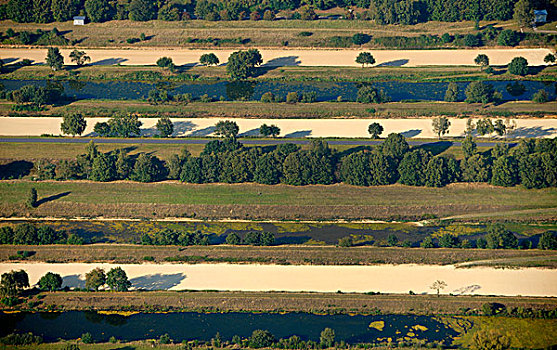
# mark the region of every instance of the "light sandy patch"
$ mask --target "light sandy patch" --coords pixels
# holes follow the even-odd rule
[[[233,120],[239,125],[240,133],[254,134],[262,124],[276,124],[281,130],[281,136],[296,137],[343,137],[347,138],[360,137],[369,137],[367,130],[370,123],[379,122],[384,128],[383,136],[393,133],[401,133],[408,138],[437,138],[432,129],[432,118],[378,119],[270,119],[236,118],[232,119],[222,118],[172,118],[176,130],[180,130],[174,136],[213,136],[212,128],[219,120]],[[0,117],[0,135],[7,136],[39,136],[43,134],[50,134],[57,135],[61,134],[60,125],[63,118],[57,117]],[[541,137],[552,138],[557,137],[557,119],[541,118],[533,119],[516,119],[516,128],[513,133],[512,137]],[[451,125],[447,136],[454,137],[463,136],[466,128],[466,119],[458,118],[450,118]],[[140,118],[142,124],[142,135],[148,136],[156,133],[157,118]],[[87,118],[87,127],[83,135],[92,136],[94,125],[98,122],[105,121],[109,118]]]
[[[436,280],[445,281],[448,286],[442,293],[491,295],[524,296],[557,296],[557,270],[529,268],[525,269],[505,269],[483,268],[458,269],[453,266],[407,265],[347,266],[293,266],[271,265],[201,264],[192,265],[184,264],[160,264],[124,265],[72,263],[64,264],[30,263],[9,263],[0,265],[0,273],[16,269],[24,269],[29,275],[31,285],[35,284],[48,271],[61,274],[69,285],[83,283],[84,274],[97,266],[107,270],[116,266],[123,267],[131,281],[136,281],[136,287],[169,286],[171,290],[208,290],[273,291],[360,292],[379,291],[385,293],[407,293],[411,290],[417,293],[434,293],[429,287]]]
[[[297,65],[302,66],[361,66],[354,61],[360,52],[367,51],[372,53],[378,65],[401,66],[409,67],[422,66],[451,66],[474,65],[474,60],[478,54],[487,54],[492,65],[506,65],[515,57],[521,56],[527,59],[531,66],[545,65],[544,58],[548,53],[552,53],[551,49],[540,48],[536,49],[486,49],[424,50],[364,50],[344,49],[340,50],[324,49],[261,49],[264,65],[273,66]],[[219,59],[221,63],[226,63],[231,53],[238,50],[232,50],[158,49],[86,49],[87,54],[91,57],[92,64],[107,65],[119,64],[124,65],[154,65],[158,58],[165,56],[172,58],[176,65],[193,65],[198,63],[201,55],[207,53],[215,53]],[[0,53],[0,59],[29,59],[36,63],[45,63],[47,49],[17,49],[1,48]],[[73,64],[69,57],[71,49],[61,49],[66,64]]]

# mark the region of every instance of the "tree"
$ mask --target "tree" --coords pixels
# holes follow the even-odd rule
[[[46,59],[46,63],[55,71],[62,69],[64,63],[64,59],[59,50],[57,47],[49,47],[48,50]]]
[[[435,248],[435,245],[431,237],[429,236],[428,236],[424,238],[420,245],[423,248]]]
[[[226,237],[226,244],[233,245],[238,245],[241,243],[241,239],[240,238],[235,232],[228,234]]]
[[[468,134],[462,143],[462,148],[464,155],[465,159],[469,158],[475,154],[477,149],[477,146],[472,135]]]
[[[253,348],[262,348],[271,346],[275,339],[274,337],[269,331],[265,330],[254,330],[251,335],[249,339],[249,346]]]
[[[141,153],[138,157],[136,161],[132,172],[129,178],[134,181],[145,182],[152,182],[158,180],[161,174],[160,161],[154,156],[145,153]]]
[[[514,234],[510,231],[506,229],[502,224],[494,224],[490,226],[489,225],[486,237],[485,237],[487,244],[487,249],[510,249],[518,247],[518,240]]]
[[[399,160],[403,158],[404,154],[409,150],[409,146],[405,138],[401,134],[395,133],[391,133],[381,145],[380,148],[382,154]]]
[[[312,6],[307,5],[301,7],[298,12],[300,15],[300,19],[303,20],[314,20],[318,18]]]
[[[260,66],[262,62],[262,57],[258,49],[250,49],[246,51],[238,51],[231,54],[228,60],[226,68],[228,73],[232,79],[237,80],[243,80],[254,75],[255,73],[255,67]]]
[[[11,19],[15,22],[22,23],[26,23],[33,22],[34,16],[32,9],[33,7],[33,0],[10,0],[6,5],[5,11],[7,16],[7,18]]]
[[[105,182],[112,181],[116,178],[116,173],[115,164],[114,160],[112,156],[108,154],[101,153],[93,159],[91,167],[91,171],[89,175],[89,179],[95,181]]]
[[[217,66],[220,62],[217,56],[213,53],[208,53],[210,54],[203,54],[200,58],[200,62],[202,65],[209,66]]]
[[[64,134],[68,134],[73,136],[77,135],[81,135],[85,130],[87,123],[84,118],[82,114],[78,113],[65,114],[61,126],[61,130]]]
[[[484,69],[482,68],[489,66],[489,59],[487,55],[483,54],[479,54],[474,60],[474,62],[475,64],[480,66],[481,68],[482,71]]]
[[[106,284],[106,276],[104,270],[100,268],[96,268],[85,274],[86,285],[85,283],[85,285],[87,289],[96,291],[102,286]]]
[[[515,46],[519,43],[519,38],[517,34],[514,30],[505,29],[498,35],[497,40],[498,45],[505,46]]]
[[[405,154],[398,167],[399,178],[399,182],[406,185],[415,186],[424,186],[426,182],[426,175],[427,165],[432,157],[431,153],[421,148],[419,148]]]
[[[466,103],[481,103],[486,104],[495,101],[495,97],[494,93],[495,91],[492,85],[483,81],[476,81],[469,83],[465,91],[466,99]]]
[[[357,95],[356,101],[360,103],[380,103],[389,102],[390,100],[389,96],[383,90],[379,90],[370,85],[365,84],[365,85],[360,86],[358,90]]]
[[[489,158],[481,154],[476,154],[464,159],[462,163],[463,173],[463,180],[469,182],[488,182],[491,177],[491,166]]]
[[[384,129],[382,125],[376,122],[372,122],[368,127],[368,133],[370,134],[372,139],[377,139]]]
[[[157,121],[156,128],[158,131],[160,136],[163,137],[168,137],[172,135],[174,131],[174,126],[170,118],[166,117],[162,117]]]
[[[87,16],[92,22],[104,22],[112,19],[115,13],[115,9],[112,4],[111,0],[86,0],[84,5]]]
[[[294,104],[298,102],[299,100],[299,96],[297,92],[289,92],[286,97],[286,103],[290,104]]]
[[[226,138],[230,138],[235,139],[237,136],[239,132],[239,127],[237,123],[233,121],[219,121],[215,126],[215,134],[219,136],[222,136]]]
[[[503,121],[504,120],[499,119],[497,120],[496,120],[493,126],[493,130],[498,134],[496,135],[502,136],[506,134],[506,126]]]
[[[81,335],[81,341],[86,344],[90,344],[94,343],[94,340],[91,333],[87,332]]]
[[[370,35],[362,33],[357,33],[352,36],[352,42],[356,45],[362,45],[370,41],[371,39]]]
[[[529,0],[520,0],[515,3],[514,10],[513,18],[521,28],[532,25],[534,18],[534,10]]]
[[[12,270],[12,271],[2,274],[0,280],[0,295],[10,297],[15,297],[25,288],[29,288],[29,281],[27,273],[23,270],[16,271]]]
[[[538,103],[545,103],[549,102],[549,97],[546,91],[542,89],[543,90],[539,90],[533,95],[532,100],[533,102]]]
[[[449,102],[456,102],[458,101],[459,89],[458,85],[454,82],[450,82],[452,83],[449,83],[444,97],[444,101]]]
[[[354,245],[353,238],[350,236],[345,236],[338,239],[338,246],[341,247],[351,247]]]
[[[528,74],[528,63],[526,59],[522,57],[516,57],[511,60],[511,61],[508,66],[508,71],[510,74],[524,76]]]
[[[29,192],[27,200],[27,206],[30,208],[34,208],[38,206],[37,197],[37,192],[35,188],[33,187],[32,187]]]
[[[360,52],[356,59],[356,63],[361,64],[363,68],[366,65],[372,65],[376,63],[375,59],[370,52]]]
[[[474,333],[472,338],[473,342],[472,348],[475,350],[505,350],[509,348],[511,343],[510,338],[504,335],[500,334],[495,331],[491,330],[479,330]]]
[[[111,136],[111,128],[109,124],[105,122],[97,122],[94,126],[94,132],[100,136],[104,136],[103,137],[107,136]]]
[[[273,154],[265,154],[258,158],[255,163],[255,167],[253,176],[255,182],[262,184],[267,184],[271,185],[276,184],[280,182],[280,178],[282,174],[282,162]]]
[[[538,248],[544,250],[557,250],[557,233],[554,231],[547,231],[543,233],[542,234],[539,241]]]
[[[157,60],[156,65],[164,69],[169,69],[167,70],[173,71],[175,68],[172,58],[168,57],[161,57]]]
[[[111,269],[106,275],[106,283],[110,288],[112,290],[121,292],[126,291],[131,287],[131,282],[129,282],[127,275],[124,270],[119,267]]]
[[[43,290],[54,291],[60,289],[63,281],[61,276],[59,274],[51,273],[53,272],[49,272],[40,278],[39,283],[40,289]]]
[[[154,2],[150,0],[132,0],[129,6],[129,16],[130,20],[135,21],[147,21],[155,19],[157,15],[157,9]]]
[[[387,239],[388,245],[393,247],[397,246],[399,241],[397,236],[393,234],[390,234]]]
[[[275,19],[275,15],[272,10],[267,9],[264,13],[263,16],[263,20],[267,21],[271,21]]]
[[[516,161],[513,157],[509,156],[502,156],[493,161],[492,172],[492,177],[490,183],[495,186],[499,186],[510,187],[516,185],[518,182],[518,167]]]
[[[476,130],[479,135],[483,136],[487,134],[490,134],[494,132],[494,127],[492,122],[491,119],[487,118],[482,118],[484,119],[479,119],[476,124]]]
[[[436,135],[437,133],[439,140],[441,135],[445,135],[448,131],[451,124],[451,122],[445,117],[437,117],[432,120],[432,126],[433,130]]]
[[[110,118],[108,122],[110,129],[110,135],[117,135],[126,138],[132,136],[139,135],[141,132],[140,128],[143,123],[139,120],[137,115],[116,115]]]
[[[335,342],[335,333],[333,329],[329,328],[325,328],[320,334],[320,345],[324,348],[330,348],[334,346]]]
[[[437,296],[439,297],[440,295],[440,291],[446,287],[447,287],[447,283],[441,280],[436,280],[430,287],[430,289],[438,291],[437,292]]]
[[[275,125],[271,125],[263,124],[259,129],[259,133],[264,136],[269,137],[267,136],[272,136],[273,138],[280,134],[280,129],[279,127]]]
[[[64,22],[72,19],[73,17],[78,15],[81,7],[82,9],[82,2],[79,0],[52,0],[51,6],[51,10],[55,21],[58,22]]]
[[[437,156],[432,158],[428,163],[426,170],[426,181],[425,185],[431,187],[442,187],[452,182],[457,181],[460,176],[460,169],[455,159],[448,158],[441,156]]]
[[[71,52],[69,56],[72,62],[75,62],[77,66],[83,66],[86,62],[90,62],[91,60],[90,56],[87,55],[85,51],[80,51],[76,49]]]
[[[550,53],[544,57],[544,62],[548,64],[554,64],[556,61],[556,56]]]

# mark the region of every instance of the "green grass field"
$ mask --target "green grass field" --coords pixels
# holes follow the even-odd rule
[[[145,218],[184,217],[206,218],[267,219],[289,220],[296,219],[402,219],[415,220],[428,216],[445,217],[465,214],[468,221],[481,214],[497,214],[495,220],[505,220],[514,218],[516,212],[529,210],[526,221],[554,220],[556,215],[557,189],[527,190],[520,187],[502,188],[481,184],[454,184],[441,188],[414,187],[398,185],[371,187],[359,187],[340,184],[324,186],[320,185],[299,187],[283,185],[232,184],[206,184],[198,185],[169,182],[143,184],[124,181],[109,183],[97,183],[86,181],[51,181],[37,182],[17,180],[0,182],[0,215],[5,216],[108,217]],[[64,197],[47,202],[32,210],[25,207],[24,202],[31,187],[36,187],[40,198],[66,193]]]

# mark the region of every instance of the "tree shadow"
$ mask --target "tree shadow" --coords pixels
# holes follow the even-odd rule
[[[550,127],[546,128],[539,126],[534,127],[519,127],[512,131],[512,137],[527,138],[535,138],[552,136],[557,133],[557,128]]]
[[[62,278],[63,284],[62,282],[62,287],[77,288],[85,288],[85,280],[81,278],[81,275],[77,274],[73,275],[63,276]]]
[[[368,151],[372,151],[374,147],[370,146],[366,145],[367,146],[361,145],[360,146],[352,147],[342,151],[342,152],[337,153],[337,158],[340,159],[351,154],[362,151],[366,150]]]
[[[255,76],[258,77],[264,75],[269,72],[278,68],[288,66],[300,66],[301,62],[298,56],[286,56],[284,57],[280,57],[272,59],[266,62],[261,66],[257,68]]]
[[[435,156],[440,154],[444,152],[453,145],[453,142],[447,141],[438,141],[436,142],[423,144],[419,146],[416,147],[416,149],[423,149],[430,152]]]
[[[152,290],[167,290],[171,288],[180,284],[186,277],[186,275],[182,273],[177,273],[175,274],[159,274],[147,275],[131,279],[132,286],[137,289]]]
[[[399,133],[404,137],[407,138],[411,138],[416,136],[420,134],[423,131],[420,129],[413,129]]]
[[[299,138],[308,137],[311,135],[312,131],[313,130],[301,130],[303,131],[298,131],[294,132],[284,135],[285,138]]]
[[[72,193],[68,191],[69,192],[65,192],[50,196],[42,198],[41,199],[37,201],[37,207],[45,203],[59,199],[68,195]]]
[[[18,160],[20,161],[13,161],[9,163],[0,165],[0,179],[14,179],[21,178],[24,176],[28,175],[33,167],[33,162]]]
[[[115,65],[120,64],[129,60],[122,58],[107,58],[109,59],[104,59],[91,63],[91,65]]]
[[[399,67],[404,65],[408,63],[410,61],[407,59],[398,59],[400,60],[395,60],[381,63],[375,66],[378,67]]]
[[[216,128],[215,126],[212,126],[201,129],[192,131],[188,136],[199,137],[207,136],[215,132]]]
[[[481,287],[480,285],[469,285],[471,286],[466,286],[455,290],[451,293],[453,294],[458,295],[466,294],[470,294],[473,293],[478,290],[482,288]]]
[[[249,130],[245,132],[239,134],[238,136],[241,137],[254,137],[261,136],[259,129],[260,128],[254,128],[256,129]]]

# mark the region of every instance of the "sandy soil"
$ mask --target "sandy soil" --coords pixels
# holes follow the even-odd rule
[[[426,138],[437,138],[432,129],[432,118],[384,119],[252,119],[236,118],[232,119],[238,123],[241,135],[248,136],[257,135],[259,127],[264,123],[277,125],[281,130],[281,136],[296,137],[369,137],[367,130],[369,123],[378,122],[385,128],[382,137],[394,132],[401,133],[407,137]],[[38,136],[42,134],[61,134],[60,127],[62,118],[56,117],[0,117],[0,135],[7,136]],[[516,119],[517,128],[513,132],[512,137],[545,137],[550,138],[557,137],[557,119]],[[174,118],[173,120],[175,131],[175,136],[210,136],[214,130],[213,126],[220,120],[228,120],[225,118]],[[450,118],[451,126],[447,136],[463,136],[466,126],[466,119]],[[143,123],[142,134],[148,136],[156,133],[155,125],[157,118],[140,118]],[[107,118],[87,118],[87,126],[84,136],[91,136],[94,125],[98,122],[107,120]]]
[[[376,59],[377,65],[388,66],[403,66],[407,67],[444,65],[474,65],[474,59],[479,54],[485,54],[489,57],[491,65],[506,65],[515,57],[521,56],[527,59],[531,66],[545,65],[543,59],[549,53],[553,52],[549,49],[537,48],[539,49],[466,49],[444,50],[365,50],[371,52]],[[157,59],[164,56],[171,57],[176,65],[197,65],[200,56],[205,53],[215,53],[222,64],[226,62],[230,54],[237,50],[158,49],[86,49],[87,54],[91,57],[92,64],[101,65],[112,65],[116,64],[129,65],[154,65]],[[355,63],[355,59],[362,50],[346,49],[341,50],[283,49],[260,49],[265,66],[360,66]],[[35,63],[44,63],[46,56],[47,49],[14,49],[2,48],[0,52],[0,58],[7,62],[26,58],[31,60]],[[72,64],[69,58],[70,49],[61,50],[67,64]]]
[[[388,293],[406,293],[411,290],[417,293],[434,293],[429,287],[436,280],[446,281],[448,287],[442,292],[457,294],[545,296],[557,297],[557,271],[531,268],[525,269],[505,269],[483,268],[457,269],[453,266],[409,265],[349,266],[297,266],[263,265],[207,264],[190,265],[186,264],[155,264],[133,265],[89,264],[80,263],[60,264],[34,263],[9,263],[0,265],[0,274],[15,269],[24,269],[29,275],[31,285],[36,284],[39,278],[47,272],[54,272],[63,275],[65,286],[84,286],[84,274],[97,266],[106,270],[120,265],[127,273],[135,288],[180,290],[184,289],[205,290],[279,291],[354,292],[378,291]]]

